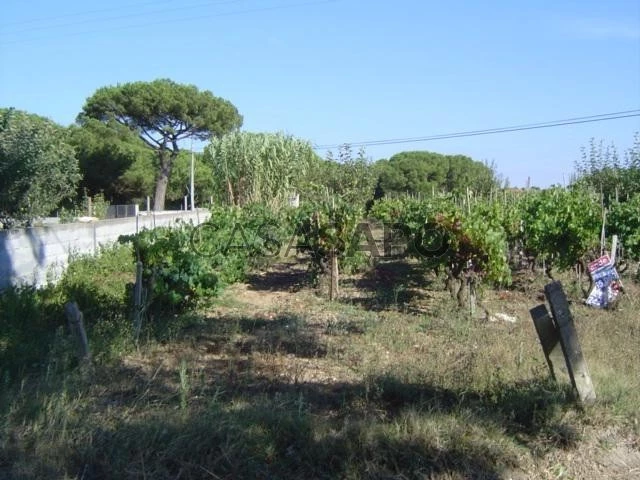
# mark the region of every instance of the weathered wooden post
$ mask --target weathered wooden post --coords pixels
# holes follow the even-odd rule
[[[559,363],[557,359],[558,355],[557,344],[559,343],[563,354],[570,380],[582,403],[591,403],[596,400],[596,396],[587,365],[582,353],[577,334],[567,299],[560,282],[555,281],[545,286],[545,295],[551,307],[552,319],[548,313],[545,306],[541,305],[531,310],[532,317],[552,373],[555,377],[555,366]]]
[[[475,316],[477,304],[476,280],[473,276],[469,276],[466,280],[468,284],[469,306],[470,317],[472,318]]]
[[[330,281],[329,296],[330,302],[338,298],[339,292],[339,271],[338,256],[334,248],[333,250],[332,248],[330,256]]]
[[[143,308],[143,265],[141,261],[136,262],[136,280],[134,290],[134,340],[137,344],[142,324]]]
[[[616,263],[617,252],[618,246],[618,237],[617,235],[613,235],[612,240],[612,244],[610,256],[611,262],[611,263],[614,267]]]
[[[534,323],[535,328],[541,343],[551,376],[556,381],[558,381],[558,375],[559,371],[564,372],[566,379],[570,382],[568,371],[566,370],[564,357],[561,346],[559,333],[547,308],[546,305],[542,304],[529,310]]]
[[[393,234],[392,236],[393,231],[389,224],[383,223],[383,247],[384,257],[388,258],[392,255],[392,250],[391,246],[393,239]]]
[[[65,315],[67,316],[68,324],[71,335],[75,338],[78,345],[78,357],[83,362],[90,362],[91,358],[87,335],[84,326],[83,319],[83,315],[76,302],[67,302],[64,307]]]

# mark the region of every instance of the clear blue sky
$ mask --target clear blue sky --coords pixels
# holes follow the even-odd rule
[[[92,2],[73,0],[3,0],[0,16],[0,104],[40,114],[66,125],[72,123],[85,101],[99,86],[164,77],[198,86],[233,101],[243,115],[245,131],[284,131],[308,139],[317,145],[430,135],[539,122],[640,108],[640,4],[639,0],[519,1],[449,1],[445,2],[358,0],[186,0],[182,2],[135,0]],[[572,173],[574,162],[592,137],[614,143],[622,151],[631,145],[634,132],[640,131],[640,116],[623,120],[496,135],[366,148],[371,159],[386,158],[399,151],[423,149],[446,153],[462,153],[479,160],[493,161],[513,185],[523,186],[530,175],[535,186],[560,183]]]

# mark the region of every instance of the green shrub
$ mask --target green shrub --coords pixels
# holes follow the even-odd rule
[[[611,205],[608,218],[609,229],[608,234],[613,235],[615,234],[619,236],[627,257],[632,260],[640,260],[640,193],[636,193],[633,197],[626,202],[616,202]]]
[[[597,249],[601,226],[601,206],[593,194],[579,188],[569,189],[555,187],[538,192],[532,192],[523,197],[521,205],[523,231],[522,235],[524,248],[529,254],[537,258],[546,260],[548,273],[553,268],[563,271],[573,268],[576,264],[594,259],[597,255]]]
[[[292,212],[289,219],[300,244],[298,248],[309,254],[310,260],[310,269],[313,279],[317,280],[321,274],[328,274],[332,255],[337,257],[340,271],[351,272],[358,270],[367,264],[367,256],[360,249],[358,226],[363,220],[363,208],[337,199],[309,204],[297,210]]]
[[[67,301],[75,301],[83,313],[85,325],[94,355],[103,355],[109,357],[117,356],[121,351],[131,345],[131,313],[132,297],[131,286],[135,278],[135,266],[131,258],[131,246],[115,245],[101,249],[97,256],[84,255],[73,258],[63,276],[53,289],[57,296],[57,308],[62,308]]]
[[[91,350],[95,357],[109,357],[123,350],[126,343],[130,344],[129,297],[126,286],[133,280],[133,266],[129,247],[118,246],[102,249],[98,256],[83,255],[72,259],[67,269],[57,284],[38,289],[34,287],[13,287],[0,292],[0,373],[5,380],[12,381],[31,371],[36,371],[45,368],[67,366],[69,362],[61,357],[65,348],[61,339],[66,328],[66,319],[64,313],[64,303],[75,300],[83,313]]]
[[[217,296],[225,286],[242,280],[250,266],[267,256],[277,254],[281,245],[282,221],[266,207],[254,205],[246,208],[232,207],[213,207],[210,220],[198,226],[183,223],[171,228],[157,228],[153,230],[145,230],[136,235],[121,237],[120,242],[133,244],[136,257],[143,265],[143,279],[149,290],[148,304],[152,312],[179,312],[193,307],[203,300]]]

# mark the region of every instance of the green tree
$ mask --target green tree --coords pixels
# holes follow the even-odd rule
[[[9,224],[15,221],[24,221],[28,223],[36,217],[47,215],[57,208],[61,202],[74,196],[76,192],[76,186],[80,178],[78,164],[73,148],[67,141],[67,133],[64,128],[45,118],[13,109],[0,109],[0,218],[3,224]]]
[[[233,104],[226,100],[215,96],[209,91],[200,91],[196,86],[179,84],[167,79],[160,79],[150,82],[136,82],[100,88],[87,100],[78,118],[80,125],[88,118],[94,118],[106,123],[114,121],[133,130],[146,145],[156,153],[157,165],[154,200],[154,210],[163,210],[169,181],[174,163],[180,151],[180,142],[189,139],[204,141],[238,129],[242,123],[242,118]]]
[[[102,192],[110,203],[127,203],[139,201],[152,194],[155,174],[153,154],[131,129],[112,120],[104,123],[92,118],[86,118],[81,126],[75,125],[70,127],[70,140],[75,148],[82,175],[80,190],[92,196]]]
[[[189,196],[191,168],[191,153],[186,151],[181,151],[176,159],[171,179],[168,186],[167,195],[167,200],[175,203],[182,204],[184,196]],[[203,153],[194,153],[194,197],[196,204],[208,204],[211,196],[215,196],[216,192],[215,187],[215,175],[211,165],[205,161]]]
[[[446,155],[425,151],[410,151],[396,154],[388,160],[380,160],[376,164],[381,187],[385,193],[390,194],[430,195],[435,191],[445,191],[451,193],[464,193],[468,187],[476,193],[484,194],[488,193],[493,189],[499,187],[499,182],[495,172],[495,165],[475,161],[468,157],[461,155]]]
[[[350,146],[347,143],[339,148],[337,162],[330,162],[327,166],[330,173],[327,177],[326,183],[331,193],[339,196],[345,201],[354,205],[364,206],[366,202],[373,198],[376,182],[376,175],[371,163],[367,158],[364,149],[361,148],[354,157]],[[329,154],[329,159],[332,159],[331,154]]]
[[[320,159],[314,164],[314,168],[309,170],[301,188],[301,196],[304,201],[316,203],[325,201],[333,197],[339,197],[347,203],[363,207],[373,198],[376,185],[377,176],[373,166],[366,157],[365,153],[362,149],[354,156],[350,145],[344,144],[339,148],[336,159],[330,150],[325,160]]]
[[[636,133],[632,147],[627,150],[621,158],[615,146],[611,145],[605,146],[604,142],[597,143],[592,138],[588,148],[583,148],[581,160],[575,163],[576,175],[575,183],[589,188],[601,194],[603,203],[607,205],[616,201],[624,201],[640,190],[640,133]]]
[[[205,161],[212,167],[214,174],[216,197],[219,201],[233,205],[242,205],[259,202],[270,202],[281,205],[285,200],[286,195],[299,191],[304,180],[314,168],[317,158],[309,142],[281,133],[265,133],[235,132],[219,138],[214,138],[211,143],[205,150]]]

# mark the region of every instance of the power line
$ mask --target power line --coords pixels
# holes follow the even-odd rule
[[[136,13],[114,16],[100,17],[92,18],[61,24],[36,26],[14,31],[2,32],[8,34],[21,34],[36,31],[60,28],[64,28],[95,23],[106,22],[116,20],[120,20],[157,14],[188,10],[205,7],[231,4],[241,2],[246,0],[224,0],[222,1],[208,2],[189,5],[183,5],[169,9],[155,10],[150,10]]]
[[[170,23],[172,24],[180,22],[194,21],[211,18],[241,15],[261,12],[281,10],[300,7],[320,5],[337,2],[341,0],[317,0],[305,2],[292,3],[281,5],[226,12],[211,14],[186,17],[174,18],[139,24],[134,24],[97,30],[88,30],[76,32],[68,32],[56,36],[59,37],[85,35],[137,28],[141,28],[166,24]],[[17,40],[0,42],[0,46],[14,44],[33,42],[55,38],[53,35],[34,38],[22,38]],[[229,3],[240,0],[230,0],[226,3]]]
[[[352,147],[364,146],[373,146],[423,142],[428,141],[486,135],[555,127],[562,126],[589,123],[598,122],[640,116],[640,109],[636,109],[610,113],[594,115],[583,117],[575,117],[566,119],[496,128],[489,129],[458,132],[428,136],[367,141],[355,142],[345,142]],[[315,145],[313,149],[320,150],[326,150],[335,149],[345,144],[346,143],[336,144]]]
[[[174,4],[174,0],[166,0],[164,1],[153,1],[124,6],[107,8],[95,10],[70,13],[65,15],[61,15],[49,17],[38,17],[25,20],[9,22],[0,24],[0,27],[28,24],[42,22],[46,22],[75,17],[86,16],[100,13],[116,11],[120,11],[128,7],[139,7],[151,5],[157,6],[159,4],[165,4],[169,3]]]

